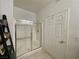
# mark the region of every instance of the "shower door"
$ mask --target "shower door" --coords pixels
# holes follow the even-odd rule
[[[31,32],[32,34],[31,29],[31,25],[23,24],[16,24],[16,48],[17,54],[16,52],[17,56],[17,57],[22,55],[26,53],[27,52],[31,51],[31,40],[32,42],[31,37],[32,39],[31,35],[32,37]]]
[[[41,31],[41,25],[39,24],[39,26],[37,26],[37,24],[27,24],[27,22],[24,23],[23,21],[17,21],[17,23],[16,23],[16,53],[18,58],[18,57],[28,52],[32,51],[41,47],[42,36],[41,36],[42,31]],[[38,28],[37,28],[38,27]]]
[[[33,24],[32,29],[32,50],[34,50],[40,48],[42,43],[42,24],[38,24],[38,27],[37,24]]]

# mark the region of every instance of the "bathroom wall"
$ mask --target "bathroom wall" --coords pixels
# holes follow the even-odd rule
[[[26,38],[31,38],[31,26],[26,24],[22,25],[23,24],[17,24],[16,26],[17,36],[16,34],[18,40],[19,39],[26,39],[24,38],[28,39]],[[30,32],[29,33],[29,31],[30,31]]]
[[[46,6],[45,8],[42,9],[40,12],[39,12],[37,17],[38,17],[37,19],[38,19],[38,21],[44,23],[45,19],[46,19],[46,17],[50,16],[50,15],[53,15],[54,13],[56,13],[68,8],[70,9],[70,22],[69,22],[69,40],[68,40],[68,47],[67,48],[69,49],[67,51],[69,52],[67,53],[67,59],[77,59],[78,56],[77,55],[79,55],[78,53],[79,53],[79,23],[78,22],[79,22],[79,3],[78,2],[79,2],[79,0],[57,0],[55,2],[51,2],[49,5]],[[52,51],[53,50],[52,45],[53,43],[51,42],[52,40],[45,39],[43,38],[43,47],[47,48],[45,50],[47,50],[53,56],[53,52]],[[48,40],[48,42],[44,42],[44,40]],[[49,33],[49,30],[48,29],[50,29],[48,28],[47,30],[48,30]],[[48,43],[50,43],[50,45]],[[44,32],[43,33],[44,34]],[[76,55],[76,54],[78,54]],[[43,35],[44,36],[44,35]],[[49,37],[49,36],[48,37]],[[52,36],[51,36],[52,37]]]
[[[31,30],[33,23],[32,21],[23,20],[25,21],[20,20],[22,21],[18,20],[16,22],[16,39],[24,39],[31,38]],[[30,32],[29,33],[29,31],[30,31]]]
[[[14,9],[14,17],[17,19],[21,19],[33,21],[35,22],[36,20],[36,14],[32,12],[30,12],[21,8],[15,6]]]
[[[0,0],[0,12],[2,16],[3,14],[7,15],[7,17],[10,29],[12,38],[13,39],[14,47],[15,45],[15,19],[13,17],[13,0]],[[1,16],[0,15],[0,17],[1,17]]]

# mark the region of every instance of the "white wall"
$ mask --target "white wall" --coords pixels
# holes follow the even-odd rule
[[[69,34],[68,47],[68,57],[67,55],[68,58],[66,59],[77,59],[75,57],[75,53],[78,53],[79,53],[79,0],[61,0],[58,2],[51,2],[48,6],[44,8],[39,12],[37,17],[39,18],[37,18],[39,22],[44,22],[44,21],[46,18],[48,16],[61,11],[62,10],[67,9],[65,8],[70,8],[70,24],[69,22],[70,26],[69,30],[70,30]],[[52,47],[52,42],[51,45],[47,44],[47,42],[45,42],[46,44],[42,46],[45,47],[46,47],[48,51],[48,52],[53,54],[51,50],[50,52],[50,50],[54,49]],[[51,47],[51,48],[49,51],[49,48],[47,47]],[[50,43],[51,41],[50,39],[50,41],[48,40]],[[43,43],[44,43],[44,42],[43,41]],[[77,57],[78,57],[78,56],[77,55]],[[78,54],[78,55],[79,55],[79,54]]]
[[[7,17],[9,24],[10,29],[12,38],[13,39],[14,47],[15,45],[15,19],[13,17],[13,0],[0,0],[0,12],[2,16],[3,14],[7,15]]]
[[[35,22],[36,20],[36,14],[23,9],[18,7],[14,7],[14,17],[17,19],[21,19],[30,20]]]

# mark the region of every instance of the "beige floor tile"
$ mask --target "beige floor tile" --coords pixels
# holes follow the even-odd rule
[[[47,54],[47,53],[43,51],[40,51],[36,53],[27,57],[23,58],[24,59],[54,59],[52,57]]]

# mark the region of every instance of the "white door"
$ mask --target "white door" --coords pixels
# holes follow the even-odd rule
[[[45,21],[43,28],[44,27],[43,31],[44,29],[43,33],[44,31],[43,36],[44,34],[43,43],[43,48],[51,54],[54,58],[55,59],[66,59],[67,45],[68,34],[67,36],[68,32],[68,24],[69,26],[68,21],[68,10],[67,9],[65,10],[55,14],[48,17],[47,18]]]
[[[65,59],[66,57],[65,58],[66,54],[67,50],[66,52],[67,46],[67,35],[68,31],[67,33],[68,27],[68,10],[65,10],[61,12],[54,15],[53,18],[54,16],[55,26],[55,47],[56,45],[55,49],[55,53],[54,56],[55,54],[55,59]]]

